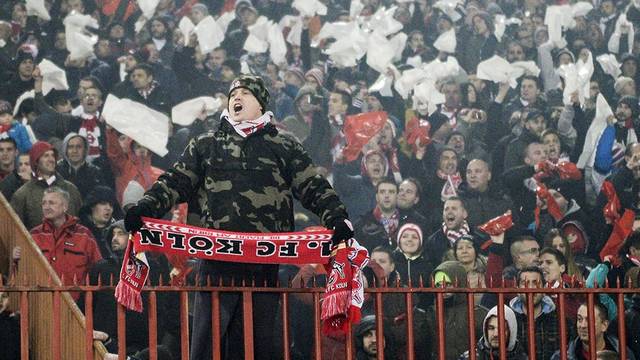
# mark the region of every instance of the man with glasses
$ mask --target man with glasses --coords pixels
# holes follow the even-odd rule
[[[540,248],[535,238],[529,235],[521,235],[512,240],[510,247],[510,252],[512,260],[512,264],[504,268],[504,259],[502,254],[504,253],[504,241],[505,233],[495,236],[491,236],[492,243],[489,247],[489,254],[487,263],[486,280],[487,287],[515,287],[518,272],[526,268],[534,266],[538,266]],[[497,305],[497,298],[495,294],[485,293],[482,299],[482,305],[488,308]],[[512,296],[506,296],[506,300],[510,300]]]

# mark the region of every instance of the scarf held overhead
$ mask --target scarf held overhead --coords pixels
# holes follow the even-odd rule
[[[131,310],[142,311],[141,289],[146,282],[149,271],[148,265],[143,257],[145,251],[154,251],[170,255],[178,255],[208,260],[248,263],[275,264],[325,264],[329,278],[322,305],[322,318],[325,322],[325,331],[339,333],[344,330],[343,323],[358,322],[364,295],[361,278],[361,269],[368,263],[368,252],[354,240],[350,238],[348,247],[344,244],[334,249],[330,248],[333,231],[327,230],[308,232],[272,233],[243,233],[201,228],[143,217],[144,227],[134,235],[128,245],[120,275],[120,280],[116,288],[116,297],[119,302]]]

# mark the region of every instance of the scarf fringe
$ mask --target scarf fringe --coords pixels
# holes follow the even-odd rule
[[[118,303],[130,310],[136,311],[141,313],[143,310],[142,298],[141,293],[137,291],[131,287],[126,285],[124,281],[119,281],[115,289],[115,297]]]

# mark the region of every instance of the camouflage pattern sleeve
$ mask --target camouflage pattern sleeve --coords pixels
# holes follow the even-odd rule
[[[290,152],[290,160],[288,163],[288,170],[292,180],[291,185],[292,193],[301,203],[304,207],[319,216],[325,226],[330,228],[336,218],[348,218],[348,214],[346,208],[340,200],[337,194],[326,179],[317,172],[316,166],[312,163],[311,159],[300,143],[292,139],[292,148]]]
[[[154,212],[156,217],[160,217],[167,213],[175,204],[185,202],[189,200],[193,193],[197,191],[199,184],[203,177],[204,172],[201,154],[209,140],[210,134],[204,134],[196,138],[191,139],[180,158],[174,165],[158,178],[158,179],[146,193],[141,201],[150,207]]]

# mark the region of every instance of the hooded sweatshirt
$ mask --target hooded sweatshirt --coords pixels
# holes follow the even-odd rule
[[[445,298],[444,305],[444,311],[445,331],[444,335],[446,344],[445,349],[445,359],[456,359],[469,348],[469,338],[466,295],[462,293],[454,293],[451,297]],[[434,277],[439,272],[444,272],[451,281],[453,286],[460,288],[467,287],[467,277],[466,272],[462,264],[457,261],[445,261],[438,266],[432,273]],[[482,324],[487,312],[485,308],[477,306],[474,309],[476,334],[482,333]],[[435,304],[431,309],[433,314],[429,317],[431,321],[435,321],[436,317]],[[437,328],[435,322],[427,328],[436,329],[437,334]]]
[[[102,176],[99,168],[93,165],[88,162],[88,148],[89,144],[86,137],[74,132],[70,132],[63,140],[61,156],[64,158],[57,163],[56,170],[64,179],[74,184],[78,189],[78,190],[84,199],[97,185],[106,185],[102,180]],[[67,155],[67,150],[70,140],[78,137],[83,140],[85,149],[85,160],[83,164],[78,167],[75,167],[71,164]]]

